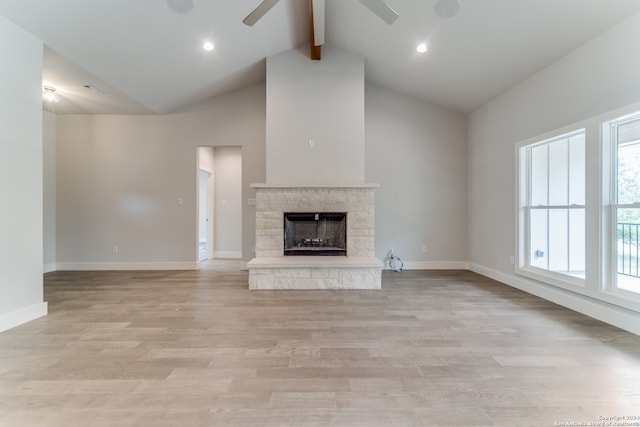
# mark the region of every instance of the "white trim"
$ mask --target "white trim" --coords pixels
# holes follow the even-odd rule
[[[61,271],[106,271],[129,270],[198,270],[198,262],[112,262],[72,262],[70,263],[56,263],[56,270]]]
[[[242,258],[242,252],[240,251],[215,251],[213,256],[214,260],[216,258],[231,259]]]
[[[48,264],[44,264],[43,267],[43,273],[47,273],[56,271],[56,264],[54,263],[50,263]]]
[[[572,291],[583,292],[586,287],[586,281],[584,277],[579,277],[566,274],[532,266],[522,267],[516,269],[516,273],[522,276],[541,282],[552,285]]]
[[[515,277],[477,264],[469,263],[469,270],[549,301],[630,332],[640,336],[640,313],[629,310],[598,300],[546,284],[520,277]]]
[[[0,333],[28,322],[47,315],[48,313],[48,302],[42,302],[10,312],[0,316]]]
[[[403,270],[467,270],[469,266],[468,262],[462,261],[403,261]]]
[[[330,189],[341,188],[370,188],[375,189],[380,187],[380,184],[376,183],[338,183],[334,185],[332,184],[327,185],[323,184],[301,184],[299,185],[295,184],[291,185],[287,184],[278,184],[258,183],[254,183],[249,186],[255,189],[302,189],[311,188],[322,189],[326,188]]]

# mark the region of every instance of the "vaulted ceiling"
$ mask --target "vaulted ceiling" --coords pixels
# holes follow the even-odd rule
[[[251,28],[241,22],[262,0],[195,0],[195,8],[186,15],[171,11],[164,0],[0,0],[0,14],[43,40],[46,45],[43,78],[58,87],[63,101],[55,106],[57,111],[75,113],[167,113],[208,98],[265,80],[265,57],[307,43],[309,39],[309,0],[282,0]],[[325,23],[326,43],[364,56],[366,80],[462,112],[472,111],[624,19],[640,11],[640,0],[459,0],[462,8],[454,18],[440,18],[434,11],[435,0],[385,0],[401,17],[389,26],[356,0],[326,0]],[[208,53],[201,48],[204,40],[211,40],[216,48]],[[416,45],[422,42],[429,46],[425,54],[416,53]]]

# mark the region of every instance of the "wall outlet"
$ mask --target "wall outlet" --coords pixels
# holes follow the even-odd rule
[[[509,263],[510,265],[514,265],[515,263],[515,258],[512,254],[510,257],[509,255]]]
[[[178,206],[182,206],[184,202],[183,203],[183,198],[178,198],[177,200],[177,204]]]
[[[112,248],[112,253],[115,254],[119,252],[119,248],[118,245],[113,245]]]
[[[427,253],[427,245],[423,245],[422,248],[422,253]]]
[[[316,143],[314,139],[310,139],[308,142],[309,149],[310,148],[315,148]]]

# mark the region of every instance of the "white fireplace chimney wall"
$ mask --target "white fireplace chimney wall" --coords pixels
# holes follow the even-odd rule
[[[365,176],[364,125],[364,58],[341,50],[332,46],[324,46],[322,61],[310,61],[306,46],[267,57],[266,136],[266,184],[285,185],[336,185],[364,183]]]
[[[322,61],[310,61],[306,47],[277,54],[267,58],[266,135],[266,183],[251,185],[256,191],[256,227],[255,258],[248,263],[250,289],[380,289],[382,262],[375,257],[374,191],[378,184],[365,184],[364,105],[364,58],[325,45]],[[284,212],[347,212],[347,256],[284,256]]]

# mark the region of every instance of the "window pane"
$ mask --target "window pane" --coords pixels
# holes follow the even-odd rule
[[[618,133],[617,140],[618,144],[623,145],[636,141],[640,141],[640,116],[631,120],[625,121],[618,126]]]
[[[617,273],[617,286],[620,288],[640,293],[640,266],[638,262],[640,255],[639,235],[640,229],[640,209],[617,209],[616,245]]]
[[[569,141],[569,204],[585,205],[585,134],[581,132],[581,134],[571,137]]]
[[[614,204],[632,205],[640,202],[640,118],[623,119],[611,125],[616,141],[616,194],[617,199]],[[640,253],[639,235],[640,231],[640,209],[634,208],[616,208],[615,221],[616,219],[615,234],[611,240],[614,245],[615,261],[611,268],[616,270],[614,287],[640,294],[640,267],[639,263]]]
[[[640,202],[640,143],[633,143],[623,144],[618,146],[618,165],[617,190],[618,204],[631,204],[636,202]]]
[[[533,144],[527,147],[528,185],[525,189],[529,191],[526,198],[529,202],[527,222],[528,252],[528,266],[547,270],[556,273],[584,278],[585,252],[584,202],[585,198],[585,130],[580,130]]]
[[[585,260],[586,252],[585,229],[585,209],[573,209],[569,211],[569,274],[581,277],[585,277]]]
[[[568,267],[569,263],[568,256],[569,246],[568,209],[556,209],[549,212],[549,240],[548,244],[549,248],[549,270],[566,273],[569,269]]]
[[[563,139],[549,144],[549,205],[568,205],[569,180],[569,147],[567,139]]]
[[[530,163],[531,169],[530,174],[530,188],[531,186],[530,203],[532,206],[545,205],[545,207],[548,203],[547,191],[548,187],[548,149],[547,145],[543,145],[530,148]]]
[[[546,269],[548,268],[547,261],[547,219],[548,209],[532,209],[530,212],[530,258],[529,262],[531,266]]]

